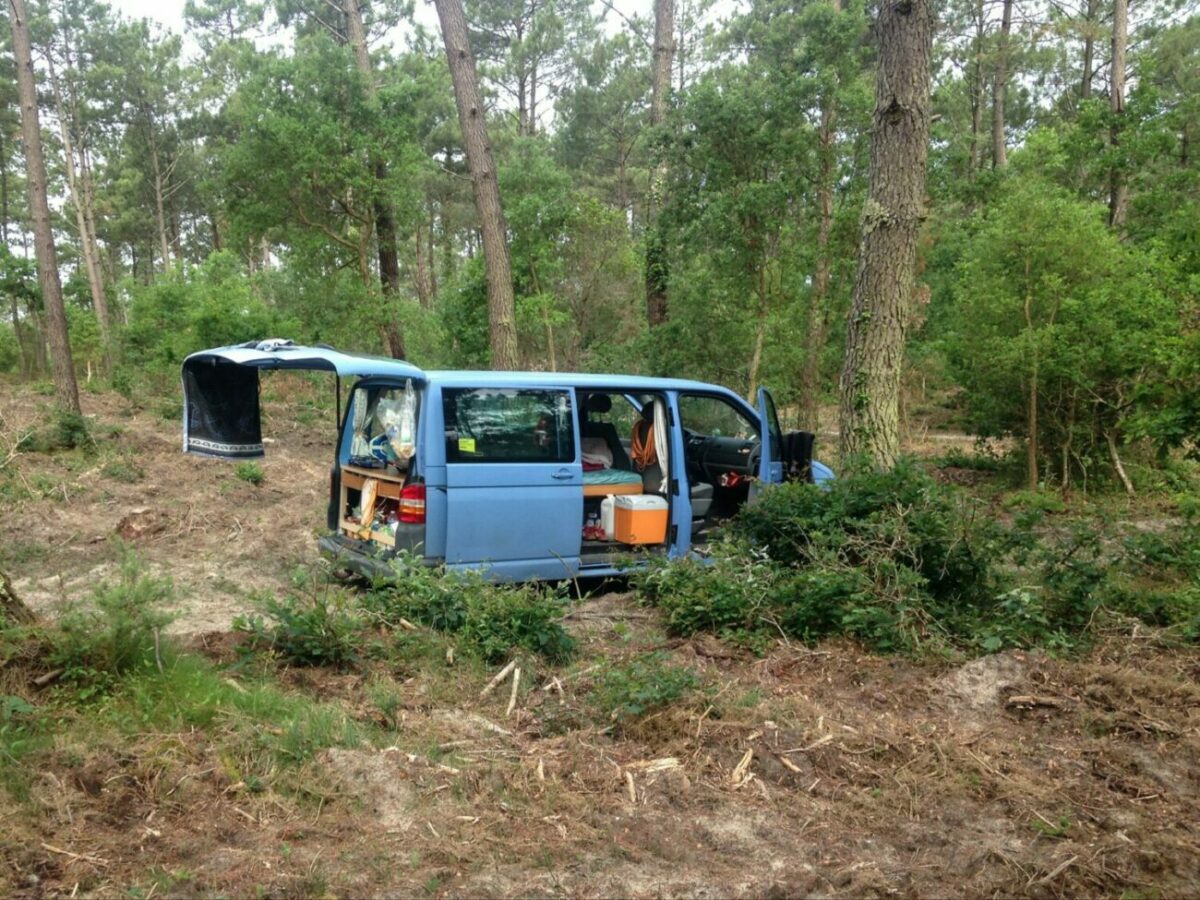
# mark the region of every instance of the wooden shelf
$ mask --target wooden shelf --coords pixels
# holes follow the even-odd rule
[[[395,475],[379,470],[374,470],[357,467],[342,466],[342,485],[344,489],[362,490],[367,478],[377,480],[377,496],[399,501],[405,475],[401,474]]]
[[[386,546],[391,547],[395,546],[395,537],[389,533],[373,530],[368,533],[368,539]],[[343,531],[347,536],[363,541],[362,534],[362,528],[359,524],[343,519],[340,524]]]

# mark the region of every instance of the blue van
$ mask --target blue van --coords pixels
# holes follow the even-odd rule
[[[481,569],[494,580],[515,581],[613,575],[654,554],[676,558],[703,546],[709,531],[753,498],[761,486],[799,477],[820,483],[834,477],[828,468],[811,458],[813,436],[798,432],[782,435],[769,391],[759,390],[757,410],[727,388],[695,381],[635,376],[547,372],[425,371],[405,362],[274,340],[206,350],[190,355],[183,364],[184,413],[183,451],[233,460],[263,456],[258,375],[262,369],[326,370],[336,376],[339,429],[331,468],[328,533],[318,539],[322,554],[363,575],[385,575],[397,550],[416,554],[429,564]],[[351,382],[343,411],[343,382]]]

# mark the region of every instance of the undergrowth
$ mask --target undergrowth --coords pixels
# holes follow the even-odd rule
[[[1087,643],[1097,624],[1124,617],[1171,629],[1181,640],[1200,638],[1200,511],[1181,501],[1178,526],[1158,532],[1124,533],[1118,523],[1066,519],[1063,505],[1017,499],[1001,517],[959,489],[939,484],[915,463],[905,461],[889,472],[854,470],[825,489],[805,484],[786,485],[765,492],[758,503],[745,507],[707,561],[662,562],[634,579],[644,599],[664,610],[669,630],[683,636],[703,630],[740,638],[760,632],[811,641],[834,635],[849,635],[878,652],[996,651],[1008,647],[1039,647],[1065,651]]]

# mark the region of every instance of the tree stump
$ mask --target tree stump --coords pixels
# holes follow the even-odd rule
[[[0,571],[0,625],[25,624],[33,624],[36,620],[36,616],[18,597],[12,587],[11,581],[5,572]]]

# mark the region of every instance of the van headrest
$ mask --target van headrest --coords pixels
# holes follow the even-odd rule
[[[587,411],[591,413],[607,413],[611,411],[612,407],[612,399],[608,394],[596,393],[587,395],[586,406]]]

